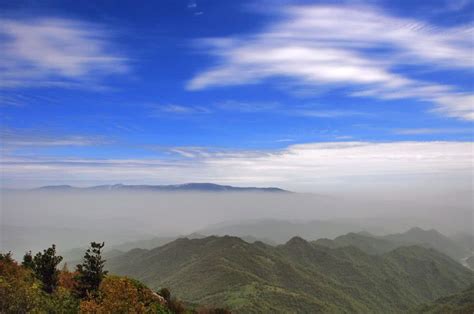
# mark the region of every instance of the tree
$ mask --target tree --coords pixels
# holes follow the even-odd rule
[[[30,251],[26,253],[25,254],[23,258],[22,266],[28,268],[32,270],[34,270],[34,264],[33,257],[31,251]]]
[[[58,264],[64,259],[60,256],[56,256],[56,248],[53,243],[52,247],[42,251],[44,253],[38,252],[33,258],[31,252],[25,253],[22,264],[23,266],[32,270],[37,278],[42,282],[42,287],[44,291],[50,294],[56,289],[58,282],[59,275],[59,271],[57,268]]]
[[[103,279],[107,273],[104,269],[105,260],[101,257],[102,249],[104,246],[104,242],[101,243],[91,242],[90,246],[87,250],[84,256],[82,264],[77,265],[76,271],[77,273],[76,277],[77,283],[76,292],[80,298],[84,298],[91,294],[95,294],[98,290],[101,283]]]

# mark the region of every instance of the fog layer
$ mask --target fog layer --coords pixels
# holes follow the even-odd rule
[[[359,194],[322,195],[291,193],[193,193],[94,192],[28,192],[11,191],[2,193],[1,214],[1,250],[23,251],[27,249],[35,250],[55,243],[63,249],[87,245],[90,240],[105,241],[109,244],[115,244],[158,236],[184,235],[206,229],[211,230],[214,224],[227,225],[249,220],[270,219],[308,222],[312,220],[326,220],[350,222],[355,225],[380,233],[402,231],[409,227],[416,226],[427,228],[435,228],[447,234],[462,232],[472,232],[472,195],[469,191],[453,193],[422,193],[415,191],[400,191],[389,193],[379,193],[375,195]]]

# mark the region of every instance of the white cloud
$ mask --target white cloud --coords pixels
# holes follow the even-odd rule
[[[127,72],[127,60],[113,51],[108,33],[98,25],[84,23],[72,20],[44,18],[33,20],[0,20],[1,25],[0,34],[2,40],[0,44],[0,49],[2,56],[0,63],[0,70],[2,74],[0,78],[0,88],[11,88],[29,86],[52,86],[75,87],[94,86],[103,77],[107,75]]]
[[[381,184],[398,184],[404,186],[412,184],[422,185],[436,177],[453,180],[452,185],[468,189],[473,169],[472,156],[473,144],[469,142],[397,142],[381,143],[359,142],[334,142],[291,145],[284,149],[275,151],[253,151],[245,152],[205,151],[201,148],[190,149],[182,148],[175,148],[177,154],[184,155],[190,159],[147,159],[143,160],[125,159],[119,160],[38,158],[30,159],[4,156],[2,163],[3,184],[14,183],[24,186],[63,182],[67,183],[82,182],[82,184],[105,183],[149,183],[158,184],[192,182],[212,182],[237,185],[276,186],[303,191],[315,191],[319,188],[337,187],[337,189],[352,188],[363,185],[370,185],[375,188]]]
[[[457,91],[454,87],[417,80],[395,70],[399,66],[423,65],[432,68],[445,68],[461,70],[472,70],[473,62],[472,38],[473,32],[472,26],[452,28],[438,28],[415,20],[393,17],[368,7],[363,8],[315,6],[304,6],[300,7],[285,7],[279,21],[271,24],[261,32],[252,36],[202,40],[202,44],[207,45],[220,62],[215,67],[197,75],[188,84],[188,89],[195,90],[216,86],[255,84],[272,77],[292,78],[295,83],[311,86],[316,89],[324,85],[352,87],[352,96],[367,96],[385,99],[414,98],[435,103],[438,111],[457,118],[474,119],[472,107],[464,104],[469,102],[473,96],[469,93]]]

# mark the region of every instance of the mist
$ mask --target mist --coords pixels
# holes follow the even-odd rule
[[[60,250],[82,247],[92,241],[104,241],[111,245],[159,236],[182,236],[197,232],[203,234],[210,233],[217,226],[221,232],[232,234],[232,225],[268,219],[304,223],[316,220],[350,224],[355,231],[364,230],[380,234],[403,231],[411,227],[434,228],[446,234],[452,234],[464,232],[472,233],[472,195],[469,191],[452,193],[436,191],[432,192],[392,190],[386,193],[359,193],[323,195],[296,193],[240,192],[135,192],[127,191],[97,192],[83,191],[73,192],[5,191],[2,196],[1,213],[1,250],[22,254],[27,250],[37,250],[55,243]]]

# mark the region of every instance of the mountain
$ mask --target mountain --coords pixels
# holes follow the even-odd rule
[[[332,240],[324,238],[314,241],[316,244],[333,248],[352,246],[356,247],[365,252],[369,254],[382,254],[390,251],[394,249],[400,245],[393,242],[382,237],[378,237],[365,233],[354,233],[352,232],[345,235],[340,236]]]
[[[309,242],[299,237],[294,237],[284,244],[273,247],[262,242],[248,243],[236,237],[220,237],[213,236],[200,239],[180,239],[152,250],[136,249],[108,260],[108,267],[112,273],[129,276],[142,281],[154,289],[169,287],[181,298],[187,301],[201,304],[227,307],[237,313],[262,312],[353,312],[358,313],[405,312],[417,305],[432,301],[444,295],[457,292],[474,282],[473,272],[435,250],[417,246],[401,247],[382,255],[370,255],[354,247],[329,248]]]
[[[457,260],[466,257],[470,253],[451,239],[445,236],[437,231],[433,229],[429,230],[424,230],[420,228],[416,227],[411,229],[404,233],[388,235],[383,238],[394,243],[401,245],[406,245],[413,244],[420,245],[428,247],[433,248]]]
[[[131,191],[154,192],[261,192],[284,193],[290,193],[289,191],[274,187],[266,187],[262,188],[254,187],[237,187],[225,185],[221,185],[210,183],[186,183],[188,184],[170,185],[126,185],[122,184],[108,185],[103,185],[88,187],[73,187],[69,185],[45,186],[33,190],[36,191],[54,191],[58,192],[74,191]]]
[[[452,240],[435,230],[426,230],[416,227],[402,233],[394,234],[383,236],[376,236],[365,233],[350,233],[338,237],[333,240],[327,239],[320,239],[316,241],[317,244],[333,248],[337,247],[354,246],[369,254],[382,254],[390,251],[400,246],[417,245],[435,249],[457,260],[464,258],[469,255],[469,251],[462,247]]]
[[[197,232],[201,234],[222,236],[229,235],[238,237],[251,236],[260,239],[266,239],[266,241],[281,244],[286,243],[292,236],[299,236],[308,240],[316,240],[322,238],[333,238],[343,234],[355,231],[362,231],[365,229],[359,225],[345,222],[337,222],[329,220],[314,220],[306,222],[278,220],[274,219],[259,219],[259,220],[239,222],[240,223],[223,223],[210,226]]]
[[[207,237],[196,232],[185,236],[167,237],[155,237],[148,239],[126,242],[112,246],[104,250],[104,257],[109,258],[117,256],[133,249],[151,249],[162,246],[181,238],[198,239]],[[81,260],[84,255],[86,248],[75,248],[61,252],[64,262],[72,265],[76,265]],[[267,239],[259,239],[252,236],[245,236],[240,238],[248,243],[252,243],[260,241],[270,245],[276,245],[275,243]]]
[[[440,314],[449,313],[474,313],[474,285],[472,285],[467,289],[461,292],[448,296],[440,298],[431,303],[427,304],[417,307],[414,313],[430,313],[434,314],[436,313]]]

